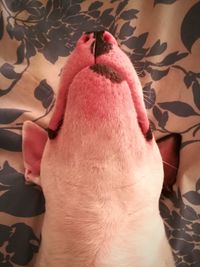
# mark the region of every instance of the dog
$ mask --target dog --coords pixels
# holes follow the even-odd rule
[[[144,104],[141,85],[136,72],[129,58],[119,47],[115,39],[109,32],[102,31],[95,33],[90,32],[82,35],[63,69],[56,102],[52,117],[47,131],[30,121],[25,122],[23,128],[23,152],[26,180],[40,185],[45,196],[46,208],[42,230],[42,241],[35,267],[171,267],[175,266],[173,256],[165,234],[164,225],[159,212],[159,199],[163,183],[163,165],[161,156],[156,142],[151,131]]]

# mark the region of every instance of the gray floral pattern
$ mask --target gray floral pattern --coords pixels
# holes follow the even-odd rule
[[[134,65],[142,83],[145,103],[152,128],[157,139],[172,133],[179,133],[182,137],[179,172],[172,192],[163,192],[160,203],[160,211],[165,223],[167,235],[178,267],[195,267],[200,266],[200,159],[199,153],[200,143],[200,70],[199,66],[200,54],[199,40],[200,36],[200,2],[196,0],[185,1],[171,0],[151,0],[145,2],[145,7],[140,3],[143,1],[117,0],[102,1],[82,0],[65,1],[61,0],[0,0],[0,176],[0,266],[33,266],[35,256],[38,251],[40,242],[40,225],[34,222],[45,212],[44,198],[40,188],[34,185],[26,184],[23,174],[21,129],[24,121],[28,119],[34,121],[46,129],[55,100],[55,92],[61,69],[66,58],[72,51],[78,39],[84,31],[97,31],[105,29],[111,32],[115,36],[123,50],[127,53]]]

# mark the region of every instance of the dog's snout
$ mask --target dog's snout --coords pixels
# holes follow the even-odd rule
[[[113,44],[117,45],[117,41],[115,39],[109,32],[105,31],[97,31],[95,32],[85,32],[82,37],[81,36],[80,42],[85,44],[91,41],[90,46],[90,50],[92,54],[93,54],[95,58],[104,54],[109,53],[112,48]]]

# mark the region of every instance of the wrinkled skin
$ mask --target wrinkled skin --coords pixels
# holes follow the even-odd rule
[[[80,39],[74,51],[64,67],[55,109],[49,127],[49,133],[57,132],[50,140],[45,131],[38,126],[30,122],[24,123],[23,136],[23,148],[26,179],[41,186],[46,200],[46,210],[42,232],[42,241],[40,250],[35,267],[170,267],[174,266],[172,255],[165,235],[164,226],[159,213],[158,204],[163,182],[163,169],[162,160],[155,139],[148,136],[149,125],[144,106],[141,86],[135,71],[126,55],[120,50],[115,40],[109,33],[105,32],[102,37],[107,42],[111,44],[112,49],[99,55],[95,59],[91,51],[91,46],[94,41],[93,33],[85,35]],[[63,120],[62,126],[58,127]]]

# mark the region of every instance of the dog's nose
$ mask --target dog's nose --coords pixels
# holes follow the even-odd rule
[[[96,40],[95,45],[95,58],[104,54],[106,54],[110,52],[111,49],[112,51],[113,44],[117,44],[116,40],[114,38],[109,32],[105,31],[106,32],[102,31],[94,33],[95,39]]]
[[[96,37],[96,40],[100,39],[104,41],[106,43],[114,44],[117,45],[117,41],[116,40],[113,36],[112,34],[107,31],[100,31],[98,32],[94,32],[94,36]]]
[[[117,41],[115,39],[109,32],[105,31],[99,31],[95,32],[86,32],[82,37],[82,42],[87,42],[93,39],[93,42],[91,43],[91,47],[90,49],[95,58],[104,54],[109,53],[112,48],[113,44],[117,45]]]

